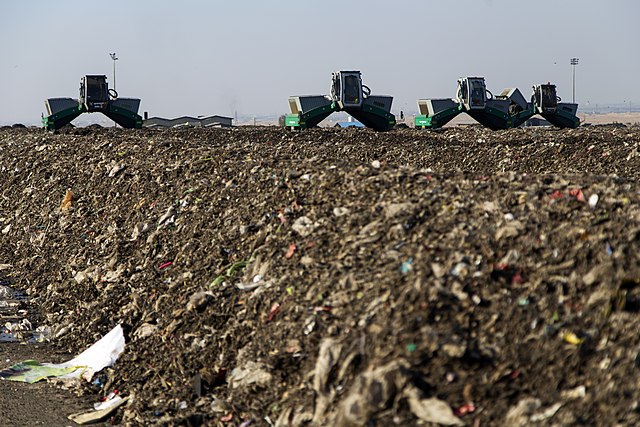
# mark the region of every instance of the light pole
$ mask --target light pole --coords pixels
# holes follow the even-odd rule
[[[575,68],[579,61],[579,58],[571,58],[570,61],[571,66],[572,64],[573,70],[573,74],[572,85],[573,91],[572,89],[573,99],[572,101],[575,105]]]
[[[116,62],[118,59],[115,52],[109,54],[111,58],[113,61],[113,87],[115,91],[116,89]]]

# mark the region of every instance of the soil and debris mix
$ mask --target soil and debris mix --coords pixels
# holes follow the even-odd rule
[[[84,392],[104,395],[115,389],[130,399],[109,422],[126,425],[314,426],[465,425],[473,426],[586,425],[639,425],[640,416],[640,127],[585,127],[574,130],[522,129],[495,132],[471,126],[432,132],[317,129],[294,134],[278,128],[139,130],[76,128],[52,134],[33,129],[0,129],[2,196],[0,200],[0,264],[5,264],[3,285],[27,294],[33,315],[28,321],[40,341],[76,354],[120,323],[126,331],[126,348],[116,363],[84,386]]]

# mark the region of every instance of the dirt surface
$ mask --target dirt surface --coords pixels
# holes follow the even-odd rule
[[[0,426],[47,426],[55,427],[74,426],[78,425],[67,418],[69,414],[84,412],[90,410],[94,402],[94,398],[86,394],[79,396],[73,388],[62,389],[61,385],[43,381],[33,384],[27,384],[8,381],[0,381],[0,396],[2,396],[2,405],[0,405]],[[26,345],[18,343],[1,343],[0,348],[0,366],[4,368],[21,361],[31,359],[55,363],[61,362],[69,359],[69,355],[63,354],[44,344]],[[105,424],[95,424],[99,426]]]
[[[77,354],[120,322],[127,332],[127,348],[114,367],[101,375],[99,385],[82,388],[93,399],[115,388],[134,398],[110,422],[126,425],[370,425],[630,425],[639,424],[640,306],[640,128],[619,126],[592,126],[573,130],[523,129],[495,132],[473,127],[429,132],[411,130],[376,133],[368,131],[323,129],[291,134],[276,128],[237,128],[230,130],[168,130],[164,131],[79,128],[53,134],[31,129],[0,129],[0,166],[4,184],[0,201],[0,262],[13,265],[6,271],[14,287],[26,291],[42,315],[37,324],[51,326],[51,346]]]

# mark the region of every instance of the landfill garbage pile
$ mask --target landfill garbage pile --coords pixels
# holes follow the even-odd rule
[[[26,292],[40,314],[36,326],[51,332],[46,339],[74,354],[121,323],[128,341],[119,360],[85,387],[85,391],[106,394],[113,389],[130,398],[111,421],[125,425],[158,424],[262,426],[356,425],[637,425],[640,421],[640,181],[640,128],[604,126],[571,130],[523,129],[496,132],[474,127],[445,129],[437,132],[317,129],[293,134],[278,128],[135,130],[76,128],[52,134],[33,129],[0,129],[0,166],[3,184],[0,215],[0,263],[12,266],[3,271],[12,288]]]

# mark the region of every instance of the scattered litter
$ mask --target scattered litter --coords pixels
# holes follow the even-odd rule
[[[335,207],[333,210],[333,215],[337,217],[342,217],[347,215],[351,212],[350,211],[348,208],[344,207]]]
[[[0,332],[0,342],[13,342],[17,341],[17,338],[12,334],[5,331],[4,328],[2,332]]]
[[[133,336],[138,339],[143,339],[153,335],[157,333],[158,329],[158,327],[159,326],[148,323],[143,323],[133,332]]]
[[[266,322],[271,322],[280,311],[281,306],[280,305],[279,303],[275,302],[271,307],[266,319]]]
[[[503,425],[510,427],[525,427],[530,425],[530,416],[542,406],[540,399],[528,397],[520,400],[516,405],[511,407],[507,413]]]
[[[586,396],[586,386],[585,388],[584,384],[573,389],[561,391],[561,397],[564,399],[569,400],[573,400],[583,398]]]
[[[4,286],[0,285],[0,300],[13,299],[14,297],[14,290],[7,286]]]
[[[309,316],[311,317],[307,318],[304,324],[304,334],[307,335],[311,334],[314,331],[316,324],[315,316]]]
[[[0,372],[0,378],[12,381],[32,383],[51,377],[66,379],[76,379],[83,378],[87,381],[90,381],[94,373],[112,365],[124,350],[125,341],[122,326],[118,325],[107,334],[94,344],[72,360],[59,364],[40,363],[32,360],[28,360],[14,365]]]
[[[562,334],[562,339],[566,342],[573,345],[578,345],[582,343],[583,339],[579,338],[575,333],[571,332],[564,332],[566,333]]]
[[[108,176],[111,178],[115,176],[126,167],[124,164],[114,164],[112,168],[109,171]]]
[[[316,227],[312,220],[305,216],[303,216],[296,219],[292,225],[292,229],[299,234],[302,238],[309,236],[313,232]]]
[[[605,245],[605,249],[608,256],[611,256],[613,253],[613,249],[609,242],[606,242]]]
[[[315,367],[313,371],[313,389],[316,394],[314,419],[318,421],[322,418],[331,399],[333,392],[328,386],[329,377],[336,365],[340,360],[340,356],[342,352],[342,345],[332,338],[326,338],[320,343],[318,357],[316,360]]]
[[[400,271],[402,274],[406,274],[410,272],[413,268],[413,259],[411,258],[406,261],[403,262],[400,267]]]
[[[105,409],[111,406],[121,400],[123,398],[119,395],[117,390],[114,390],[114,391],[110,393],[106,396],[99,402],[93,404],[95,410],[100,410]]]
[[[456,416],[450,406],[445,402],[436,398],[420,398],[418,389],[411,387],[406,390],[408,404],[411,411],[417,417],[421,420],[427,422],[447,426],[455,426],[464,425],[464,422]]]
[[[258,274],[258,275],[254,276],[251,282],[249,283],[244,283],[240,282],[235,285],[238,289],[245,291],[248,291],[253,290],[259,287],[264,285],[265,281],[264,283],[262,276]]]
[[[574,197],[577,201],[581,202],[585,202],[585,198],[583,193],[581,189],[577,188],[578,189],[573,189],[569,191],[569,195],[572,197]]]
[[[251,260],[242,260],[235,262],[229,266],[225,268],[224,272],[216,277],[209,286],[209,287],[213,288],[223,283],[228,279],[233,279],[241,272],[245,269]]]
[[[378,425],[432,425],[422,406],[441,408],[447,422],[476,423],[509,426],[504,417],[522,398],[534,399],[519,425],[571,424],[576,418],[603,419],[619,413],[622,424],[635,412],[626,399],[615,399],[621,390],[634,390],[634,371],[640,364],[634,342],[640,296],[637,263],[640,174],[637,161],[624,161],[640,142],[637,125],[616,129],[593,126],[562,130],[519,128],[498,133],[471,126],[436,131],[348,132],[320,129],[292,133],[269,127],[128,132],[119,128],[62,130],[54,134],[26,129],[18,133],[0,128],[5,209],[0,216],[4,253],[0,263],[14,265],[0,272],[0,285],[28,291],[32,301],[0,298],[4,339],[55,343],[57,348],[84,349],[120,321],[131,340],[115,367],[92,376],[103,395],[117,387],[138,395],[116,420],[127,425],[212,423],[232,413],[235,427],[252,416],[254,425],[291,425],[338,425],[337,414]],[[324,412],[312,421],[318,406],[314,374],[321,344],[329,337],[340,350],[321,385],[328,402]],[[68,185],[76,194],[67,215],[56,215]],[[107,173],[126,160],[126,168],[108,179]],[[27,313],[32,330],[17,330]],[[467,383],[473,386],[472,397],[460,392]],[[12,357],[3,367],[23,360]],[[408,399],[414,386],[413,411]],[[556,401],[564,405],[552,416]],[[48,147],[36,155],[34,146]]]
[[[264,387],[270,384],[272,380],[272,376],[267,369],[265,365],[259,362],[248,361],[242,366],[238,366],[232,370],[228,377],[228,382],[231,388],[245,387],[251,385],[255,385]]]
[[[97,409],[90,411],[73,414],[68,416],[70,420],[80,425],[86,425],[100,422],[105,420],[119,408],[130,400],[130,396],[124,398],[117,396],[112,399],[106,404]]]
[[[469,402],[459,407],[454,411],[455,415],[461,417],[474,412],[476,411],[476,409],[475,405],[471,402]]]
[[[158,228],[162,227],[161,226],[170,224],[174,222],[173,219],[175,211],[175,208],[172,204],[163,215],[159,218],[158,223]]]
[[[158,266],[158,270],[161,270],[172,265],[174,263],[170,261],[168,261]]]
[[[545,410],[541,412],[531,415],[530,420],[532,422],[538,422],[546,420],[554,416],[562,406],[562,403],[558,402]]]
[[[199,310],[203,308],[211,302],[213,298],[212,292],[208,291],[200,291],[191,295],[186,307],[188,311]]]
[[[296,244],[295,243],[291,243],[289,246],[288,250],[285,255],[285,258],[290,259],[294,254],[297,248]]]
[[[563,198],[565,194],[558,190],[556,190],[550,194],[549,197],[550,198],[554,200]]]
[[[74,193],[69,189],[67,189],[60,206],[60,209],[63,213],[68,212],[71,207],[74,200]]]

